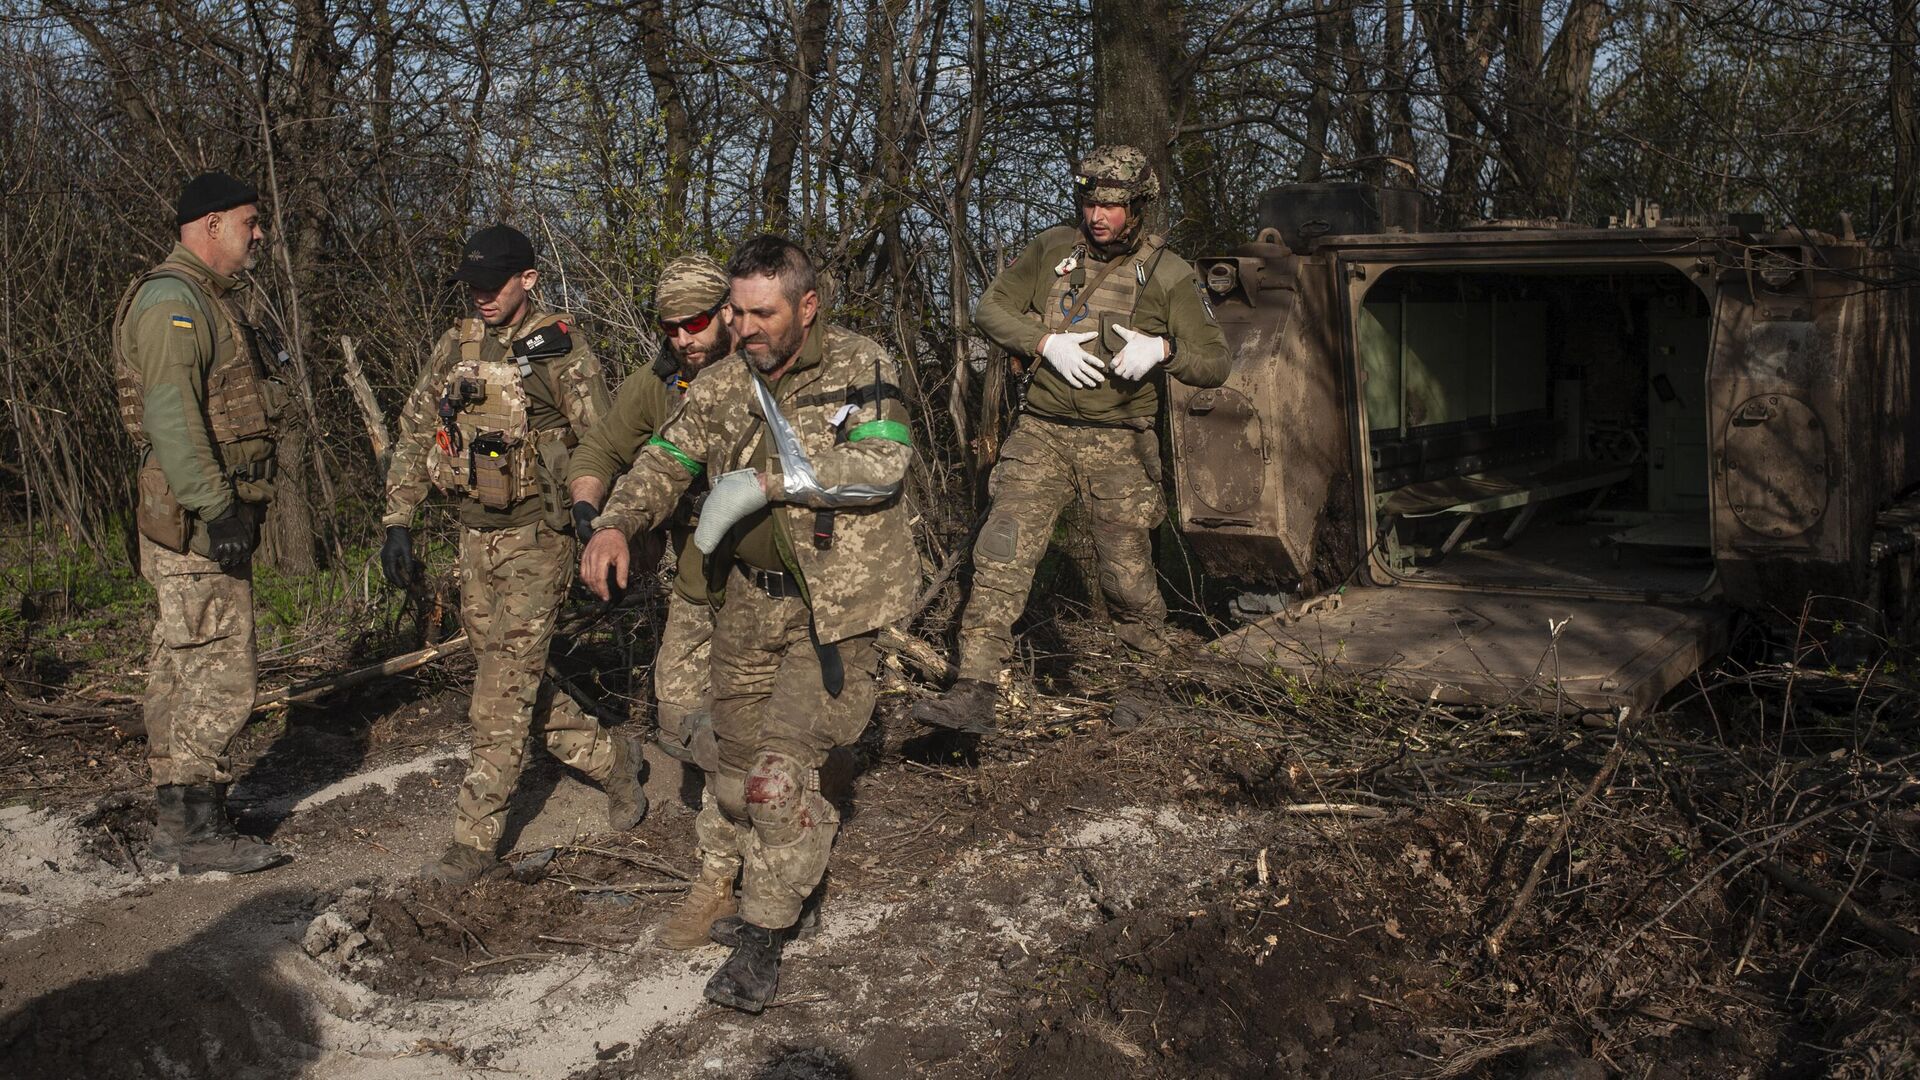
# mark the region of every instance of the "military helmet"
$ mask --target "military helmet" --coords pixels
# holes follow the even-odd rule
[[[1077,200],[1082,203],[1118,204],[1158,198],[1160,191],[1160,184],[1145,154],[1135,147],[1124,145],[1099,146],[1076,164],[1074,170],[1074,187]]]
[[[704,254],[696,253],[678,257],[667,262],[661,272],[656,285],[656,314],[660,319],[676,320],[712,310],[728,295],[730,283],[724,268],[712,258]]]

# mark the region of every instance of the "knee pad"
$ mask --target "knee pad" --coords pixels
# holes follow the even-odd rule
[[[766,844],[777,846],[789,845],[821,823],[833,821],[831,807],[819,792],[819,773],[792,756],[772,751],[759,753],[745,780],[744,795],[747,815]]]
[[[1012,513],[992,514],[982,530],[973,552],[975,559],[1003,563],[1013,562],[1017,556],[1020,526],[1016,517]]]

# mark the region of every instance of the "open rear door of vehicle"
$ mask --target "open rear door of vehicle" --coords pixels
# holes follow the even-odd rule
[[[1644,711],[1726,645],[1730,617],[1717,609],[1409,587],[1351,589],[1337,598],[1325,597],[1304,614],[1277,614],[1225,636],[1215,645],[1224,655],[1248,665],[1317,681],[1382,684],[1410,696],[1456,704],[1554,706]]]

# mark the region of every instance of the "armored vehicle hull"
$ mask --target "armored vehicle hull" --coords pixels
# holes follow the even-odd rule
[[[1910,351],[1920,270],[1905,256],[1803,230],[1755,235],[1729,227],[1569,228],[1537,223],[1454,232],[1385,232],[1307,237],[1274,223],[1259,242],[1196,263],[1233,353],[1233,376],[1219,389],[1172,388],[1172,434],[1179,522],[1208,570],[1268,595],[1271,612],[1223,643],[1246,660],[1308,675],[1374,678],[1440,700],[1496,702],[1525,697],[1584,707],[1647,707],[1725,645],[1732,618],[1743,612],[1780,627],[1839,621],[1897,634],[1911,629],[1912,491],[1920,481],[1920,419]]]

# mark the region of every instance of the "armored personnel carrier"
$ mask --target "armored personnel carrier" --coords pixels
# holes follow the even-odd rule
[[[1424,232],[1415,193],[1315,184],[1266,194],[1257,242],[1196,262],[1201,281],[1233,352],[1233,374],[1222,388],[1171,387],[1178,522],[1209,571],[1239,583],[1261,616],[1220,643],[1240,659],[1309,677],[1367,678],[1441,701],[1495,703],[1525,698],[1589,708],[1646,708],[1726,646],[1735,618],[1751,618],[1783,635],[1842,624],[1889,636],[1913,631],[1913,526],[1920,521],[1920,396],[1911,355],[1920,273],[1913,258],[1854,239],[1734,217],[1718,224],[1673,224],[1648,206],[1603,228],[1528,221]]]

